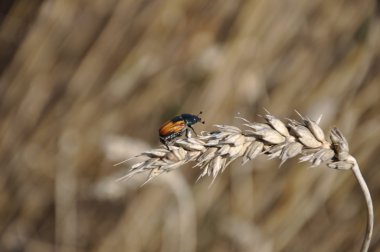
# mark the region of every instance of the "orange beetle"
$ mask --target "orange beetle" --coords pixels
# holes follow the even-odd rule
[[[196,134],[195,130],[192,127],[193,123],[194,124],[199,122],[206,123],[201,121],[202,119],[198,116],[203,113],[201,111],[198,115],[186,114],[182,114],[173,118],[162,125],[159,129],[159,134],[160,142],[162,143],[169,149],[168,145],[167,143],[176,138],[182,135],[189,130],[189,128]]]

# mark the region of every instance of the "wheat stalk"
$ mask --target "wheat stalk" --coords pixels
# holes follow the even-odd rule
[[[163,146],[159,148],[147,151],[139,154],[146,159],[141,162],[134,164],[126,175],[117,180],[122,180],[130,178],[136,174],[149,171],[149,176],[144,184],[164,172],[168,172],[190,162],[195,162],[195,166],[203,170],[198,179],[206,175],[213,176],[213,181],[231,162],[240,157],[243,165],[261,154],[267,155],[270,159],[279,158],[282,165],[285,161],[298,155],[301,162],[310,162],[312,167],[325,163],[331,169],[346,170],[352,170],[360,186],[366,201],[367,209],[367,226],[364,240],[360,252],[368,252],[373,230],[374,219],[372,201],[368,188],[362,176],[356,159],[349,154],[348,144],[344,136],[337,128],[333,128],[330,132],[328,141],[319,125],[320,117],[316,122],[299,114],[301,119],[300,121],[288,119],[286,124],[269,113],[263,115],[266,123],[251,122],[243,118],[239,118],[244,122],[245,130],[230,125],[216,125],[218,130],[211,132],[203,132],[197,137],[188,136],[187,138],[174,140],[168,149]],[[126,162],[126,160],[118,164]]]

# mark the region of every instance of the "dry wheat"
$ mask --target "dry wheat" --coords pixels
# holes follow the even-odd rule
[[[268,113],[263,116],[265,123],[252,122],[240,117],[246,129],[242,130],[238,127],[226,125],[215,125],[218,130],[211,132],[202,132],[198,137],[173,140],[168,150],[164,146],[144,152],[138,156],[146,157],[144,161],[134,164],[129,172],[118,180],[128,179],[138,173],[149,172],[149,176],[144,184],[164,172],[168,172],[190,162],[195,162],[195,166],[203,170],[198,179],[206,175],[213,176],[213,180],[233,161],[238,158],[242,158],[242,165],[262,154],[267,155],[270,159],[277,158],[281,160],[280,166],[287,160],[301,154],[300,162],[310,162],[312,167],[325,163],[330,168],[341,170],[352,170],[361,187],[363,193],[366,200],[368,217],[366,233],[362,246],[361,252],[367,252],[370,243],[373,227],[373,211],[372,202],[369,191],[354,157],[350,155],[347,141],[341,132],[336,128],[331,129],[328,141],[323,131],[318,124],[320,119],[315,121],[300,115],[301,121],[289,119],[285,123]]]

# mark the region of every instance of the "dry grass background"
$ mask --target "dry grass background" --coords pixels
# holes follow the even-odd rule
[[[0,251],[211,251],[358,251],[363,237],[366,214],[364,200],[351,172],[330,170],[324,166],[311,169],[295,160],[289,161],[278,170],[279,161],[262,158],[240,167],[240,162],[234,162],[210,187],[211,177],[194,183],[200,171],[189,168],[163,175],[139,190],[140,179],[116,184],[113,179],[126,172],[127,167],[113,167],[114,163],[159,144],[157,129],[162,122],[179,113],[203,111],[206,125],[195,125],[196,130],[212,130],[215,123],[240,124],[234,117],[238,114],[257,122],[264,107],[280,118],[295,117],[294,109],[315,119],[323,113],[322,127],[327,131],[332,125],[337,125],[348,139],[352,154],[357,158],[374,199],[375,227],[371,251],[380,251],[380,154],[380,31],[379,8],[376,1],[328,0],[304,1],[297,0],[213,1],[199,1],[57,0],[15,1],[0,3],[0,236]]]

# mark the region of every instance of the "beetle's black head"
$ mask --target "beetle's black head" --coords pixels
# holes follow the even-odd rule
[[[198,115],[188,114],[182,114],[181,116],[186,123],[188,125],[192,125],[196,123],[201,122],[204,124],[206,122],[202,121],[202,119],[198,116],[203,113],[201,111]]]

